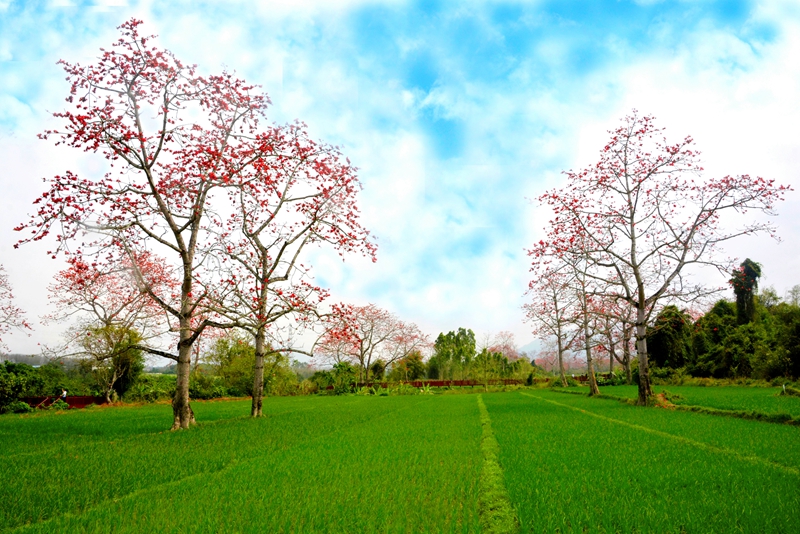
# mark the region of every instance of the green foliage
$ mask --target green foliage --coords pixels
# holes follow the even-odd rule
[[[348,362],[339,362],[333,366],[331,373],[331,382],[334,387],[334,394],[339,395],[353,392],[354,385],[358,374],[358,369]]]
[[[751,322],[755,319],[756,313],[756,296],[758,285],[758,280],[761,275],[761,265],[749,259],[744,260],[738,269],[734,270],[730,282],[734,292],[736,301],[737,318],[738,324],[743,325]]]
[[[567,383],[567,387],[579,387],[580,383],[568,375],[566,378]],[[563,386],[562,382],[561,382],[560,378],[555,378],[550,386],[557,388],[562,388]]]
[[[176,387],[176,375],[172,374],[143,374],[139,378],[125,393],[123,400],[129,402],[153,402],[162,400],[173,399]]]
[[[683,367],[689,359],[691,348],[692,318],[685,312],[680,310],[675,306],[670,305],[663,308],[656,318],[654,324],[647,329],[647,340],[648,358],[654,367],[661,367],[674,368]]]
[[[34,412],[36,408],[34,408],[25,402],[16,400],[14,400],[7,404],[0,406],[0,413],[13,413],[17,414]]]
[[[70,409],[69,404],[59,398],[54,402],[50,405],[48,407],[49,410],[57,411],[61,411]]]
[[[328,386],[332,386],[334,384],[334,380],[333,373],[329,371],[316,371],[309,379],[310,382],[314,384],[315,388],[320,392],[327,392]]]
[[[209,351],[205,355],[205,359],[211,367],[212,374],[219,378],[219,384],[225,391],[219,396],[247,396],[252,395],[254,378],[255,348],[247,337],[237,332],[233,332],[227,336],[216,340]],[[267,365],[265,362],[265,379]]]
[[[425,378],[427,370],[422,354],[418,351],[412,351],[408,355],[394,363],[388,376],[389,381],[395,382],[419,380]]]
[[[383,377],[386,369],[386,365],[384,361],[379,359],[373,362],[369,369],[370,373],[369,376],[371,380],[380,381]]]
[[[37,374],[34,367],[24,364],[17,364],[9,362],[5,362],[0,368],[0,412],[4,412],[10,404],[16,402],[20,397],[27,396],[29,391],[41,388],[41,379]]]
[[[288,357],[281,353],[273,352],[265,355],[264,374],[264,393],[268,395],[276,395],[280,396],[297,394],[299,391],[298,375],[293,368]]]
[[[228,390],[225,386],[221,377],[206,373],[199,370],[192,373],[189,387],[189,394],[191,399],[211,399],[224,397],[228,395]]]
[[[434,353],[428,364],[428,377],[434,379],[452,379],[463,378],[463,373],[470,364],[476,353],[476,342],[474,332],[470,329],[460,328],[456,331],[451,331],[446,334],[440,333],[434,344]]]
[[[107,325],[89,328],[80,343],[88,357],[80,361],[79,369],[96,391],[102,395],[112,397],[112,392],[119,396],[124,395],[136,381],[144,369],[144,356],[141,350],[131,347],[142,342],[141,335],[135,329],[114,325]]]

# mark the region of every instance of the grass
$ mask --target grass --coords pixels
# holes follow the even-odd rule
[[[524,394],[488,396],[486,402],[500,449],[508,490],[524,532],[800,532],[800,458],[798,429],[744,420],[712,417],[699,414],[639,408],[612,401],[533,390]]]
[[[636,407],[615,401],[530,389],[513,392],[476,395],[403,396],[295,397],[265,399],[263,419],[248,419],[249,401],[193,402],[200,425],[188,431],[170,433],[171,409],[167,404],[0,417],[0,532],[49,532],[622,532],[800,532],[800,428],[686,412]],[[713,393],[753,388],[696,388],[718,405],[729,401]],[[739,402],[759,403],[755,395]]]
[[[372,398],[354,397],[270,399],[263,408],[268,416],[260,420],[220,418],[220,413],[247,413],[246,402],[194,404],[200,421],[217,419],[188,432],[158,433],[169,424],[169,406],[65,414],[54,418],[3,418],[2,426],[39,426],[51,421],[58,430],[49,434],[55,441],[43,451],[17,452],[3,461],[0,528],[21,532],[79,531],[84,532],[374,532],[478,532],[477,483],[482,462],[479,444],[481,430],[475,396],[433,397],[429,396]],[[89,429],[78,421],[86,416],[106,430],[66,436],[64,429]],[[126,413],[131,419],[128,434],[114,429]],[[117,420],[115,425],[103,427],[104,416]],[[140,421],[138,411],[147,414]]]
[[[477,397],[482,428],[481,445],[484,460],[481,475],[479,506],[482,530],[486,534],[510,534],[518,532],[519,524],[510,501],[505,485],[503,471],[498,460],[499,446],[492,430],[491,420],[481,395]]]
[[[686,386],[670,386],[654,386],[653,390],[657,393],[665,390],[683,398],[671,400],[674,404],[699,406],[734,411],[755,411],[767,414],[776,414],[783,413],[795,417],[800,417],[800,397],[777,395],[782,389],[778,387],[770,388],[731,386],[708,387]],[[601,388],[601,393],[628,398],[637,398],[637,386],[614,386]]]

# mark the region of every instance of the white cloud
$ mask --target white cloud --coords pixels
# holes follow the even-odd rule
[[[79,20],[91,26],[85,39],[73,39],[74,30],[56,25],[43,28],[39,46],[71,60],[87,61],[116,38],[113,26],[134,15],[145,20],[147,32],[160,34],[159,43],[206,72],[217,72],[225,65],[250,82],[261,84],[274,102],[270,117],[279,122],[304,119],[314,137],[338,145],[361,171],[363,223],[379,237],[378,263],[321,252],[313,254],[314,273],[333,289],[335,298],[362,303],[372,301],[418,324],[433,335],[462,326],[483,333],[512,329],[521,345],[531,339],[519,308],[527,282],[528,260],[522,251],[536,239],[549,214],[526,201],[561,183],[560,171],[593,163],[609,129],[632,108],[656,115],[671,136],[694,135],[710,173],[753,173],[798,185],[800,68],[794,58],[800,57],[798,15],[790,3],[758,6],[751,24],[777,24],[780,36],[773,42],[750,41],[710,22],[668,46],[676,29],[668,20],[652,31],[653,44],[639,48],[612,34],[604,42],[615,58],[584,74],[567,69],[569,35],[552,37],[514,59],[512,72],[496,79],[468,77],[454,52],[444,47],[438,81],[430,92],[404,86],[394,66],[398,57],[377,58],[356,47],[348,14],[358,6],[380,4],[401,10],[403,2],[343,2],[291,2],[220,4],[203,13],[190,5],[181,11],[144,3]],[[0,93],[0,122],[17,125],[0,147],[0,157],[12,163],[0,174],[3,191],[13,191],[0,217],[5,229],[22,221],[41,186],[38,177],[85,165],[83,157],[31,140],[47,121],[44,111],[59,109],[66,90],[61,72],[49,55],[44,62],[0,67],[0,79],[10,81]],[[741,241],[730,252],[763,262],[767,281],[782,290],[797,282],[800,234],[796,216],[800,203],[795,192],[778,220],[786,241],[776,246],[763,239]],[[39,245],[10,252],[16,233],[0,232],[4,261],[25,308],[41,310],[45,287],[54,268]],[[431,108],[440,118],[459,119],[465,134],[462,154],[440,159],[422,122]],[[396,44],[401,58],[431,45],[417,36],[400,36]],[[0,38],[0,59],[28,53],[8,37]],[[485,17],[479,21],[490,40],[503,38]],[[525,22],[532,26],[552,23],[544,18]],[[29,99],[10,92],[15,83]],[[14,337],[12,348],[31,346]]]

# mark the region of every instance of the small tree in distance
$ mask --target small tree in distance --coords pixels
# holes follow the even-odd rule
[[[327,317],[328,325],[324,334],[315,349],[315,354],[336,364],[348,362],[358,365],[358,381],[369,381],[371,364],[379,360],[387,367],[413,353],[427,348],[430,344],[427,336],[419,330],[416,324],[403,322],[390,312],[372,304],[357,306],[342,304],[334,306],[333,312]]]
[[[14,298],[11,285],[6,274],[4,267],[0,264],[0,349],[5,347],[1,338],[10,332],[12,328],[21,329],[31,329],[31,328],[25,317],[24,311],[13,303]]]

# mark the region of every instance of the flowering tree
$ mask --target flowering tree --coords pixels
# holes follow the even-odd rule
[[[587,263],[587,275],[603,287],[604,297],[629,303],[636,313],[634,321],[639,369],[639,403],[645,404],[651,394],[646,343],[646,326],[658,302],[673,299],[689,301],[707,293],[707,289],[686,279],[686,267],[710,265],[730,273],[729,263],[718,256],[720,244],[736,237],[764,232],[774,236],[774,226],[768,222],[738,218],[743,223],[737,227],[721,224],[721,216],[728,212],[743,214],[752,209],[771,215],[775,205],[789,188],[763,178],[744,175],[701,179],[702,170],[691,137],[670,145],[651,117],[638,115],[635,111],[613,130],[595,165],[581,170],[566,172],[566,187],[549,191],[539,198],[540,202],[552,208],[554,216],[535,254],[537,260],[571,254],[578,242]]]
[[[369,233],[360,226],[356,201],[360,185],[353,167],[342,159],[337,149],[311,141],[301,123],[281,128],[275,127],[257,138],[264,147],[262,159],[247,172],[243,172],[227,186],[235,209],[219,236],[218,246],[229,261],[222,266],[223,278],[228,281],[219,309],[220,313],[251,333],[255,339],[255,367],[251,416],[261,416],[263,388],[264,357],[269,350],[299,350],[285,345],[276,337],[277,324],[282,319],[292,317],[304,323],[317,317],[317,309],[328,293],[309,282],[309,268],[299,262],[307,246],[324,244],[334,247],[341,254],[358,251],[374,258],[376,247],[369,240]]]
[[[149,352],[177,360],[176,392],[173,401],[174,429],[187,428],[195,419],[188,400],[192,344],[213,321],[213,317],[196,324],[193,320],[207,298],[198,282],[204,278],[204,246],[210,239],[206,232],[214,215],[210,205],[215,189],[227,184],[260,158],[263,147],[253,138],[269,98],[230,74],[201,77],[194,66],[185,65],[169,52],[151,45],[152,38],[139,35],[140,21],[133,19],[120,26],[121,38],[92,65],[84,66],[62,62],[71,86],[66,110],[54,115],[65,123],[63,129],[45,131],[41,137],[78,149],[103,155],[110,170],[103,176],[80,176],[70,171],[49,180],[49,189],[36,200],[39,209],[29,222],[16,229],[32,232],[20,242],[42,239],[51,232],[57,233],[57,244],[51,255],[70,252],[70,245],[81,239],[79,251],[87,253],[110,245],[125,251],[133,261],[142,250],[161,249],[161,255],[175,263],[181,291],[173,303],[166,301],[144,284],[152,299],[178,322],[177,354],[146,347]]]
[[[569,282],[570,278],[563,264],[556,268],[551,268],[543,262],[533,266],[532,271],[540,267],[534,278],[530,283],[526,295],[531,296],[531,301],[523,306],[526,316],[526,321],[530,322],[533,328],[533,333],[543,341],[555,340],[555,354],[558,365],[559,374],[563,387],[567,386],[564,362],[564,355],[571,349],[578,332],[574,327],[575,308],[577,304],[577,294],[571,290]]]
[[[12,328],[23,329],[29,329],[31,328],[27,321],[23,310],[13,304],[13,295],[11,286],[4,268],[1,264],[0,267],[0,348],[6,348],[2,341],[2,337],[8,334]]]
[[[495,336],[490,347],[488,348],[489,352],[499,353],[506,357],[509,361],[513,362],[521,358],[515,342],[515,337],[513,333],[509,331],[502,331],[495,335]]]
[[[177,291],[177,286],[168,267],[159,259],[148,253],[143,253],[132,259],[126,255],[120,258],[106,257],[104,262],[89,261],[81,255],[70,255],[67,268],[57,273],[54,282],[48,288],[50,300],[56,311],[45,317],[46,321],[76,319],[75,323],[68,331],[66,344],[56,352],[68,352],[89,358],[87,364],[109,402],[118,380],[123,380],[136,365],[141,365],[141,342],[165,333],[157,327],[163,324],[163,311],[144,289],[139,280],[144,279],[151,290],[167,302]]]
[[[364,306],[338,305],[334,307],[334,312],[329,318],[329,326],[317,347],[315,352],[322,357],[338,362],[349,361],[356,363],[359,367],[359,380],[369,380],[369,369],[374,361],[381,360],[386,367],[416,351],[428,348],[430,344],[428,337],[419,330],[416,324],[400,321],[395,315],[372,304]]]
[[[178,289],[170,269],[163,261],[149,253],[143,253],[131,260],[127,255],[120,258],[106,258],[101,262],[92,261],[79,254],[71,255],[67,261],[68,267],[55,275],[53,283],[48,287],[49,299],[56,311],[45,318],[58,321],[76,317],[80,325],[118,326],[124,328],[135,328],[144,334],[150,329],[157,327],[163,311],[138,281],[143,278],[151,290],[157,293],[162,300],[169,301]]]

